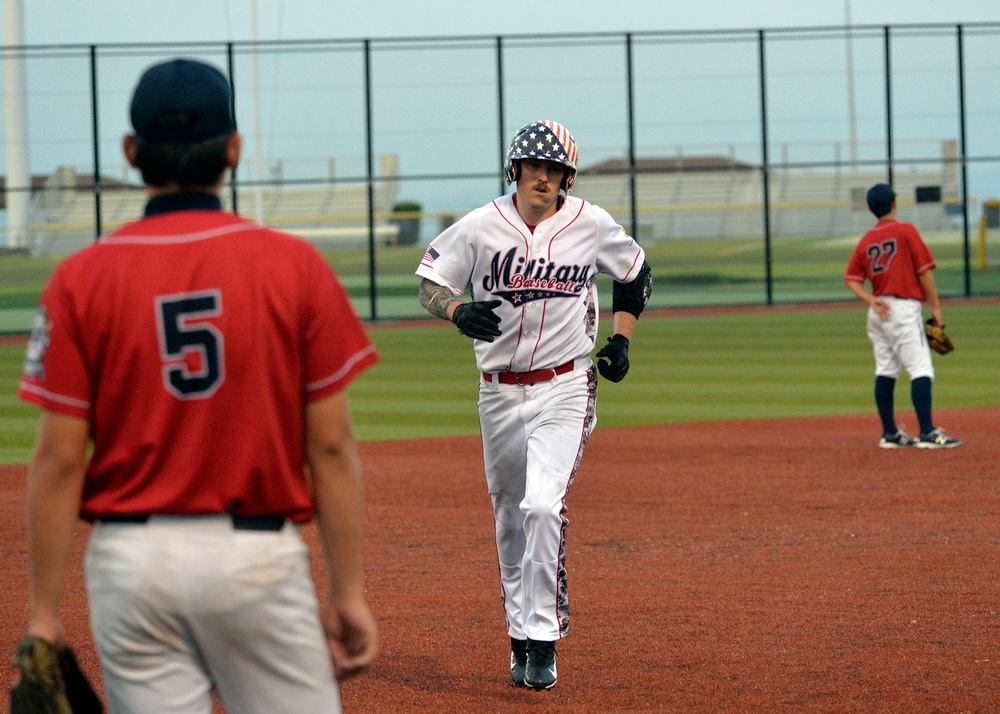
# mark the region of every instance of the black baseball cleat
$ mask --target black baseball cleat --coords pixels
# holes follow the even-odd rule
[[[519,640],[511,637],[510,673],[513,686],[518,687],[525,687],[525,672],[527,663],[526,640]]]
[[[943,433],[940,428],[936,428],[928,433],[920,433],[919,437],[916,444],[918,448],[930,449],[955,448],[962,445],[962,441],[948,436]]]
[[[548,690],[555,686],[557,678],[555,642],[543,641],[537,641],[529,639],[527,643],[527,663],[524,674],[524,686],[535,691]]]
[[[917,440],[912,438],[898,428],[895,434],[883,433],[879,442],[879,447],[885,449],[892,449],[909,447],[917,445]]]

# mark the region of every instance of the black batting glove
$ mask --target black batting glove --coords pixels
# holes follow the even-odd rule
[[[625,377],[629,369],[629,360],[628,355],[629,339],[620,334],[616,334],[608,338],[608,343],[597,354],[598,361],[597,366],[602,377],[613,382],[619,382]]]
[[[501,319],[493,310],[501,305],[501,300],[492,300],[464,303],[456,307],[453,313],[452,320],[458,328],[459,332],[472,338],[490,342],[502,334],[498,326]]]

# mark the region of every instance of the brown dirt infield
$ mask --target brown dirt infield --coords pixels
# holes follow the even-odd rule
[[[489,504],[483,483],[479,439],[463,438],[361,444],[367,480],[367,569],[370,602],[380,624],[382,654],[370,674],[342,683],[345,712],[477,712],[512,709],[570,712],[983,712],[1000,710],[997,556],[1000,539],[1000,501],[997,494],[1000,409],[939,410],[935,417],[949,432],[966,440],[964,447],[949,451],[879,450],[875,415],[596,430],[569,498],[568,564],[573,617],[570,636],[559,644],[559,684],[548,693],[512,689],[506,675],[507,642],[502,619]],[[25,624],[24,482],[25,467],[0,470],[1,651],[10,653]],[[86,669],[98,677],[78,563],[87,529],[83,527],[64,609],[64,621]],[[10,687],[14,670],[4,666],[3,689]]]

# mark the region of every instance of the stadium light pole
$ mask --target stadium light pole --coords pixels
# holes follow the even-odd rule
[[[251,0],[252,48],[252,79],[254,148],[255,216],[258,223],[264,223],[264,209],[262,175],[262,161],[260,119],[260,82],[258,28],[257,0]]]
[[[849,146],[852,170],[857,171],[857,136],[854,79],[853,44],[852,32],[851,0],[844,0],[845,19],[846,63],[847,94],[849,126]]]
[[[22,0],[4,0],[3,11],[3,45],[9,49],[9,54],[3,57],[4,73],[4,101],[6,152],[6,177],[5,192],[7,219],[7,247],[13,249],[27,246],[28,211],[30,202],[30,182],[27,153],[28,142],[25,115],[26,92],[25,88],[23,52],[19,49],[23,44]]]

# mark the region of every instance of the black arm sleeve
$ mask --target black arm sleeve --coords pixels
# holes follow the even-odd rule
[[[638,318],[643,311],[651,295],[652,285],[651,268],[645,259],[636,277],[633,281],[625,283],[614,281],[612,292],[612,312],[627,312]]]

